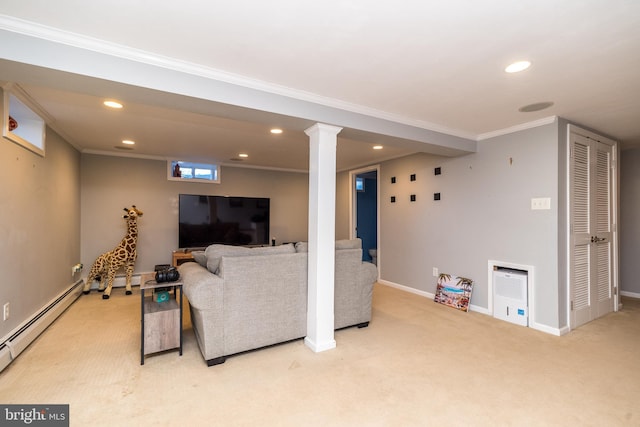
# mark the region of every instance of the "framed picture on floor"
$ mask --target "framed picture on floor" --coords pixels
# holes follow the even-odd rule
[[[438,303],[452,307],[465,312],[468,312],[473,285],[473,281],[466,278],[444,274],[440,274],[438,278],[436,291],[434,301]]]

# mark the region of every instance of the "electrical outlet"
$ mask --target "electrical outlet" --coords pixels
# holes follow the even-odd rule
[[[10,310],[10,306],[9,302],[8,302],[4,304],[3,309],[3,321],[5,321],[9,318]]]
[[[71,273],[72,277],[77,273],[83,270],[83,264],[79,263],[79,264],[74,265],[71,270]]]
[[[433,269],[432,273],[434,277],[438,277],[439,275],[439,271],[437,267],[433,267]]]
[[[547,210],[551,209],[550,203],[550,198],[532,198],[531,201],[531,210]]]

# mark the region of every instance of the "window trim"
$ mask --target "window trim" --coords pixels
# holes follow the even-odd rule
[[[40,109],[35,106],[33,102],[29,102],[29,98],[24,91],[17,85],[11,83],[3,86],[3,103],[2,134],[4,138],[13,142],[40,156],[45,157],[46,127],[46,122],[43,118],[43,114],[39,113]],[[10,129],[10,117],[18,123],[18,133]]]
[[[167,160],[167,179],[171,181],[193,182],[211,184],[219,184],[221,181],[220,176],[221,174],[219,165],[212,163],[203,163],[178,160]],[[188,177],[178,177],[174,176],[173,172],[176,165],[183,165],[187,167],[198,167],[202,169],[209,169],[212,173],[213,179]]]

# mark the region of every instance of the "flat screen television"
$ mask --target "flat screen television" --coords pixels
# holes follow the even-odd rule
[[[266,198],[179,194],[179,247],[183,249],[195,249],[204,248],[212,244],[247,245],[269,245],[269,237],[270,199]]]

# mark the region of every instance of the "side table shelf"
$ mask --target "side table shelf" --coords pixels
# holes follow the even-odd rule
[[[183,308],[182,281],[157,283],[153,272],[141,275],[140,285],[141,297],[141,365],[144,365],[145,355],[167,350],[178,349],[180,357],[182,353],[182,326]],[[168,301],[156,302],[153,298],[153,291],[158,288],[170,288],[174,290]],[[151,291],[151,295],[145,296],[147,290]]]
[[[172,264],[175,268],[176,267],[185,262],[189,262],[194,261],[193,254],[189,251],[178,250],[172,252]]]

